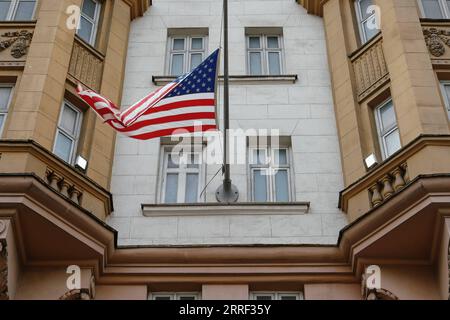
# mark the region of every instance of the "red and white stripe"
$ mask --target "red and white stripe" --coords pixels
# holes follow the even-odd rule
[[[146,97],[122,112],[109,100],[90,90],[84,90],[79,86],[78,93],[81,98],[93,108],[93,109],[103,120],[117,131],[130,137],[141,140],[146,140],[159,137],[184,134],[195,132],[202,132],[217,129],[215,106],[215,98],[214,93],[202,93],[162,99],[167,95],[163,91],[170,90],[166,86]]]

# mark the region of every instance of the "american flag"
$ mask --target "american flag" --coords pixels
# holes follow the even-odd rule
[[[113,103],[92,90],[85,90],[79,85],[77,91],[79,96],[109,125],[119,132],[135,139],[144,140],[185,133],[200,132],[217,129],[216,116],[216,90],[219,53],[219,49],[217,49],[197,67],[191,72],[178,78],[172,82],[141,99],[130,107],[122,111]]]

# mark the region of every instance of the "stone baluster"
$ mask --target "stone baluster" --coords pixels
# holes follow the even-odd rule
[[[71,200],[77,204],[80,204],[80,198],[82,194],[82,192],[74,186],[69,190]]]
[[[64,196],[69,197],[69,189],[71,188],[71,184],[67,181],[68,180],[62,179],[60,183],[61,188],[60,191]]]
[[[382,203],[383,199],[380,193],[378,184],[377,183],[370,187],[371,197],[371,202],[374,207],[377,206]]]
[[[394,193],[394,189],[392,188],[391,179],[389,175],[385,175],[381,180],[383,187],[381,194],[384,200],[390,196]]]
[[[47,176],[50,186],[51,187],[56,190],[58,191],[60,190],[60,186],[59,185],[62,178],[55,173],[56,172],[52,172]]]
[[[403,172],[403,179],[405,182],[406,183],[410,182],[409,171],[408,172],[408,167],[407,163],[403,163],[400,167],[402,168]]]
[[[394,178],[393,187],[395,192],[399,191],[400,190],[405,186],[405,182],[402,175],[402,171],[400,167],[396,168],[391,172],[391,174]]]

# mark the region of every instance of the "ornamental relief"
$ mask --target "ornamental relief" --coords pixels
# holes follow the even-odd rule
[[[446,52],[446,46],[450,46],[450,31],[436,28],[432,27],[433,28],[427,28],[423,29],[426,44],[429,50],[431,55],[435,57],[442,57]]]
[[[30,45],[33,36],[33,32],[26,30],[22,30],[20,31],[12,31],[8,32],[0,33],[0,55],[4,50],[10,49],[10,52],[8,56],[10,56],[16,59],[19,59],[23,57],[28,53],[28,49]]]
[[[6,240],[4,239],[0,239],[0,301],[3,300],[7,300],[9,299],[8,290],[8,285],[7,280],[8,276],[7,261],[7,253]],[[1,230],[2,225],[3,221],[0,221],[0,228]],[[2,229],[0,232],[1,233]]]

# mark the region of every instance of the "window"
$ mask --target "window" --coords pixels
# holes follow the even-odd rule
[[[277,148],[267,147],[265,148],[250,148],[249,152],[251,180],[251,194],[253,202],[289,202],[291,198],[289,148]]]
[[[380,144],[384,159],[389,157],[401,148],[400,134],[398,129],[394,106],[391,99],[390,99],[375,109],[377,123],[377,127],[379,136]]]
[[[373,0],[356,0],[355,3],[356,11],[356,15],[360,32],[361,40],[363,44],[367,42],[375,36],[380,30],[376,27],[377,23],[376,18],[377,20],[376,12],[370,8],[373,4]]]
[[[448,112],[448,115],[450,119],[450,82],[441,82],[441,86],[443,93],[445,105]]]
[[[423,18],[440,19],[449,19],[450,17],[450,1],[446,0],[419,0],[419,6],[421,10]]]
[[[0,84],[0,134],[2,133],[4,124],[5,122],[9,107],[12,97],[12,93],[13,87],[10,85],[4,85]]]
[[[200,294],[198,293],[153,293],[149,296],[150,300],[157,300],[161,301],[168,300],[200,300]]]
[[[250,294],[251,300],[269,301],[270,300],[303,300],[303,294],[300,292],[288,292],[282,293],[284,292],[254,292]]]
[[[204,168],[201,151],[194,151],[177,154],[171,147],[165,147],[163,154],[163,165],[161,195],[161,202],[169,204],[182,203],[196,203],[201,202],[201,194],[203,186]]]
[[[96,38],[99,21],[101,6],[100,2],[96,0],[84,0],[81,11],[81,15],[79,25],[77,32],[78,36],[88,43],[93,46],[95,45]]]
[[[63,160],[70,164],[73,164],[77,147],[82,119],[82,113],[76,108],[69,103],[70,102],[65,101],[63,105],[61,113],[57,130],[54,148],[54,153]]]
[[[247,47],[248,73],[251,75],[280,75],[282,72],[282,37],[278,35],[247,35]]]
[[[207,36],[174,36],[169,38],[169,74],[173,76],[178,76],[190,72],[200,64],[206,56],[206,44]]]
[[[0,21],[25,21],[33,19],[35,11],[36,4],[36,0],[0,0]]]

